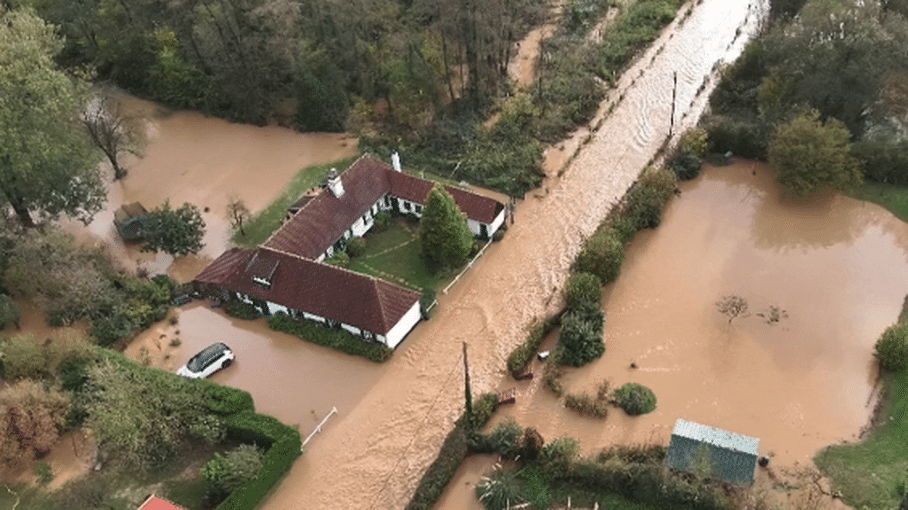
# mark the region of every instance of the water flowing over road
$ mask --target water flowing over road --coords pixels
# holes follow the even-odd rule
[[[387,509],[403,507],[462,409],[462,381],[461,342],[469,343],[474,392],[495,389],[503,379],[506,355],[522,338],[533,319],[559,308],[557,293],[569,273],[569,266],[581,244],[663,143],[669,131],[673,72],[678,76],[675,133],[695,123],[705,105],[716,63],[733,61],[764,19],[768,8],[766,0],[703,0],[681,24],[673,23],[620,81],[610,100],[618,102],[562,176],[548,181],[519,205],[515,223],[502,243],[495,244],[447,296],[441,296],[439,314],[413,331],[363,398],[353,409],[340,409],[340,414],[310,445],[264,507],[270,509],[306,508]],[[297,387],[292,392],[322,392],[325,388]]]

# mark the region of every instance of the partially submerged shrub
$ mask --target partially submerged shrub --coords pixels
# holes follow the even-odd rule
[[[890,371],[902,371],[908,364],[908,322],[889,326],[884,332],[875,344],[875,355],[879,362],[881,368]]]
[[[487,510],[503,510],[508,509],[523,502],[521,491],[521,484],[516,475],[513,471],[506,469],[499,469],[488,477],[481,480],[476,486],[476,493],[477,497],[483,504]]]
[[[678,179],[683,180],[688,180],[696,178],[699,174],[703,165],[703,160],[692,152],[682,149],[670,164]]]
[[[559,350],[564,363],[577,367],[581,366],[601,356],[605,351],[605,344],[603,340],[603,332],[604,314],[598,307],[590,303],[580,303],[577,307],[566,315],[562,322],[562,326],[559,336]]]
[[[656,409],[656,398],[653,392],[645,386],[635,383],[627,383],[614,391],[612,397],[617,405],[623,409],[628,414],[633,416],[646,414]]]
[[[513,377],[519,376],[526,368],[539,349],[546,336],[560,323],[560,316],[556,314],[548,317],[542,321],[535,323],[531,328],[526,340],[512,351],[508,357],[507,366]]]
[[[625,252],[623,243],[613,231],[609,230],[604,232],[598,232],[588,238],[576,260],[575,265],[577,272],[584,272],[593,274],[599,277],[604,286],[616,280],[623,264]]]
[[[476,438],[475,445],[473,449],[476,453],[495,453],[507,459],[514,459],[518,455],[523,428],[512,418],[510,418],[496,426],[488,435],[480,435]]]
[[[582,414],[599,418],[603,418],[607,417],[608,411],[608,402],[604,400],[598,400],[593,396],[587,393],[582,393],[578,394],[568,394],[565,398],[565,406]]]
[[[681,152],[687,152],[699,158],[703,158],[707,155],[709,148],[709,143],[708,134],[704,128],[693,128],[684,132],[679,139],[678,148]]]
[[[253,320],[262,316],[262,315],[259,309],[253,305],[242,302],[237,302],[225,307],[225,312],[230,316],[246,320]]]
[[[580,452],[579,442],[575,439],[567,437],[562,437],[554,440],[543,447],[540,453],[540,460],[542,464],[546,469],[557,477],[562,476],[567,473],[571,465],[577,458]]]
[[[521,456],[529,462],[538,458],[545,443],[543,438],[539,432],[533,427],[527,427],[524,431],[520,446]]]
[[[602,287],[600,278],[594,274],[582,272],[578,272],[570,275],[567,280],[563,293],[567,308],[573,308],[577,306],[582,302],[586,302],[591,303],[597,306],[601,306],[602,294]]]
[[[674,194],[677,187],[675,175],[670,171],[662,169],[647,168],[642,174],[636,185],[628,192],[624,214],[634,219],[638,230],[649,228],[656,228],[661,222],[662,211],[665,205]]]

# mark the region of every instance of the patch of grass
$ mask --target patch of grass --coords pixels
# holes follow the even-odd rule
[[[303,168],[296,174],[272,203],[258,213],[244,225],[245,235],[241,234],[237,231],[232,238],[233,242],[240,246],[255,247],[265,241],[281,224],[282,219],[286,216],[287,207],[291,205],[306,191],[320,183],[325,177],[332,167],[341,170],[347,168],[357,158],[355,157],[318,165],[314,165]]]
[[[908,185],[899,185],[885,184],[873,182],[867,182],[851,194],[855,198],[875,203],[885,208],[897,217],[908,223]]]
[[[417,226],[410,224],[403,220],[392,222],[387,231],[368,236],[364,254],[351,260],[346,268],[354,271],[384,279],[396,284],[422,291],[427,290],[439,291],[452,280],[452,274],[433,274],[427,267],[420,254],[420,245],[417,236]]]

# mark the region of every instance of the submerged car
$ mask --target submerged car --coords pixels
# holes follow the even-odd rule
[[[234,354],[227,345],[221,342],[217,342],[207,347],[191,358],[185,365],[178,369],[177,374],[183,377],[191,379],[206,378],[221,369],[230,366],[235,358]]]

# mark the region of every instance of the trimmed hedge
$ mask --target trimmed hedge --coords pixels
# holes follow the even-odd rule
[[[513,377],[517,377],[522,374],[540,348],[541,344],[549,333],[560,324],[560,315],[556,314],[548,317],[532,326],[526,340],[515,348],[510,354],[507,361],[507,366]]]
[[[651,389],[645,386],[635,383],[626,383],[614,391],[612,396],[618,406],[622,408],[626,413],[632,416],[646,414],[655,410],[657,401],[655,396]]]
[[[320,345],[338,350],[347,354],[360,356],[375,362],[384,362],[391,358],[393,350],[385,345],[377,342],[366,341],[342,329],[333,329],[319,326],[311,322],[295,320],[286,315],[280,314],[268,318],[268,324],[271,329],[295,335],[304,340]]]
[[[485,426],[497,407],[497,395],[492,393],[484,393],[473,404],[474,415],[472,420],[468,419],[465,413],[456,421],[455,426],[445,439],[436,458],[423,475],[417,488],[407,506],[405,510],[431,510],[470,451],[470,436]]]
[[[211,380],[199,380],[195,383],[203,388],[203,392],[205,396],[207,409],[214,413],[224,416],[231,415],[246,411],[254,412],[254,402],[251,394],[247,391],[217,384]]]

